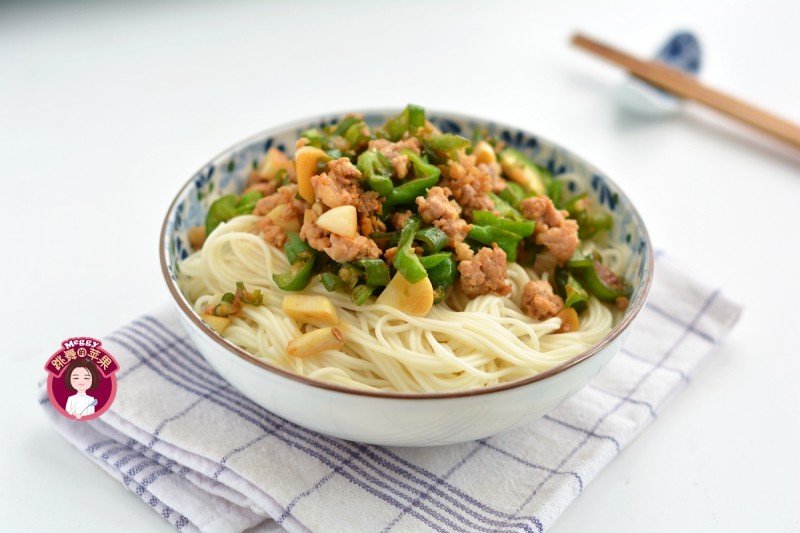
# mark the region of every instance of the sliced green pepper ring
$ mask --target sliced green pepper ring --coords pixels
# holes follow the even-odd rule
[[[309,283],[315,265],[316,255],[307,259],[299,261],[293,265],[291,271],[281,274],[273,274],[273,280],[280,289],[286,291],[299,291],[304,289]]]
[[[406,224],[401,232],[401,236],[398,245],[398,250],[393,261],[393,266],[412,284],[426,277],[427,273],[419,258],[415,253],[412,247],[414,236],[421,223],[419,217],[414,216],[409,218]]]
[[[632,288],[624,278],[618,276],[598,261],[594,260],[592,266],[581,268],[584,288],[599,299],[606,302],[614,302],[617,298],[630,296],[632,292]]]

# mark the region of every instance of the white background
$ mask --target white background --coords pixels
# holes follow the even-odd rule
[[[656,246],[722,284],[728,295],[746,306],[739,324],[691,384],[635,442],[608,466],[560,518],[551,531],[800,531],[797,485],[800,480],[800,357],[796,337],[800,292],[799,218],[800,154],[692,105],[680,117],[650,122],[624,115],[613,104],[612,94],[624,74],[567,46],[569,35],[578,28],[641,56],[650,56],[671,31],[686,27],[699,33],[704,49],[702,80],[800,123],[800,35],[796,2],[599,2],[574,0],[557,2],[287,2],[0,3],[0,163],[2,167],[2,331],[3,353],[0,530],[169,530],[164,520],[64,441],[47,423],[34,400],[45,361],[65,337],[103,335],[169,299],[158,264],[158,235],[165,211],[180,186],[209,158],[245,136],[283,122],[330,111],[417,104],[493,118],[535,131],[577,152],[610,175],[638,204]]]

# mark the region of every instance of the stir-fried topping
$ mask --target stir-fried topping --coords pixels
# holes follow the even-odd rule
[[[263,295],[260,289],[253,291],[248,291],[243,282],[237,282],[235,292],[228,292],[223,294],[220,300],[217,304],[207,304],[204,310],[204,314],[220,317],[227,317],[236,314],[241,310],[243,305],[261,306],[263,302]]]
[[[620,307],[626,305],[632,288],[595,257],[585,257],[580,251],[583,240],[594,238],[611,227],[611,216],[593,207],[585,194],[566,199],[562,182],[521,153],[477,132],[472,140],[438,131],[425,117],[424,109],[410,104],[401,114],[373,130],[357,115],[347,116],[335,125],[302,132],[293,160],[273,147],[254,171],[243,196],[228,195],[217,200],[208,211],[206,233],[238,214],[252,213],[263,217],[259,225],[265,241],[284,250],[291,265],[291,271],[273,276],[281,291],[302,291],[316,274],[327,290],[346,292],[358,306],[375,296],[378,304],[391,305],[411,314],[424,315],[454,287],[470,298],[486,294],[508,296],[512,291],[507,264],[515,261],[532,268],[539,256],[550,256],[550,280],[531,281],[522,288],[520,308],[533,319],[542,320],[557,316],[566,324],[560,331],[577,330],[578,313],[586,309],[590,295]],[[240,305],[260,298],[241,289],[209,311],[210,315],[227,316]],[[324,342],[335,343],[336,335],[327,335]],[[202,245],[202,234],[198,232],[193,241]]]

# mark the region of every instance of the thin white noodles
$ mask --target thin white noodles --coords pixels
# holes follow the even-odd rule
[[[239,315],[233,318],[224,335],[229,341],[275,366],[319,380],[360,389],[412,392],[441,392],[483,387],[527,377],[551,368],[574,357],[598,342],[612,327],[616,313],[593,298],[582,315],[578,332],[555,334],[560,325],[558,317],[538,322],[526,316],[519,307],[523,286],[527,281],[540,278],[531,270],[512,262],[507,267],[513,290],[509,297],[483,295],[471,300],[458,290],[453,290],[447,301],[435,305],[425,317],[410,316],[390,306],[374,304],[374,299],[359,307],[352,303],[348,295],[328,292],[316,279],[303,292],[327,296],[339,310],[340,328],[346,341],[343,350],[331,350],[302,359],[286,355],[287,342],[309,330],[310,326],[300,327],[282,311],[283,293],[274,283],[271,275],[288,271],[290,266],[283,252],[269,245],[259,236],[256,216],[240,216],[220,226],[209,236],[201,250],[188,257],[180,266],[179,285],[196,310],[201,314],[205,305],[218,303],[224,293],[232,291],[237,281],[243,281],[249,290],[261,289],[264,294],[264,305],[257,307],[245,305]],[[612,267],[621,268],[627,259],[620,250],[603,248],[600,252]],[[553,264],[541,270],[543,279],[550,277]]]

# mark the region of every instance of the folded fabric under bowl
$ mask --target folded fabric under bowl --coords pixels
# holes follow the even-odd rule
[[[188,340],[171,307],[166,306],[127,325],[102,341],[120,363],[117,398],[109,411],[96,420],[76,423],[59,415],[50,404],[43,386],[39,402],[63,436],[180,530],[240,530],[257,525],[267,528],[280,526],[291,531],[330,530],[544,531],[611,459],[655,418],[671,397],[689,383],[693,372],[736,323],[741,308],[727,299],[717,287],[706,285],[662,253],[658,255],[650,298],[620,352],[594,381],[544,418],[515,430],[473,442],[429,448],[391,448],[355,443],[324,436],[281,419],[243,397],[213,371]]]

